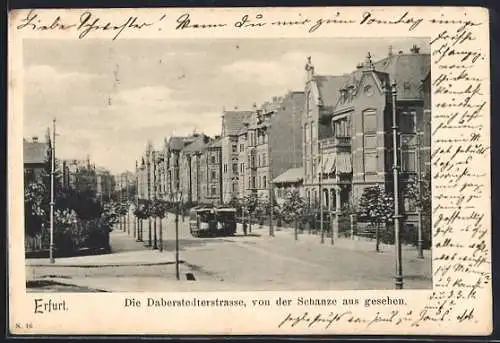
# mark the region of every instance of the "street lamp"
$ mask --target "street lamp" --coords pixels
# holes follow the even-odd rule
[[[268,172],[269,177],[268,181],[269,195],[270,208],[269,217],[269,236],[274,237],[273,217],[274,213],[274,202],[273,191],[272,172],[270,167],[271,159],[271,148],[269,139],[269,135],[268,137],[268,145],[269,149],[268,162],[268,168],[269,174]]]
[[[394,216],[395,238],[395,259],[396,257],[395,266],[396,267],[395,274],[395,289],[403,289],[403,284],[402,266],[401,249],[400,232],[401,224],[400,203],[399,186],[399,165],[397,148],[398,150],[398,122],[396,106],[397,94],[397,87],[396,81],[393,81],[392,86],[392,110],[393,156],[393,168],[394,196]]]
[[[418,237],[417,241],[418,253],[417,258],[422,259],[424,258],[423,251],[423,234],[422,229],[423,231],[422,210],[423,210],[422,205],[422,180],[420,166],[420,136],[418,133],[417,136],[416,162],[417,181],[418,191],[417,214],[418,221],[417,226],[418,224]]]
[[[176,245],[175,243],[176,249],[176,276],[177,280],[180,280],[179,261],[179,217],[180,205],[182,197],[182,192],[178,191],[175,195],[176,208],[175,225],[175,237]]]
[[[318,144],[318,175],[319,191],[319,195],[320,217],[320,224],[321,240],[321,244],[324,244],[324,233],[323,212],[323,191],[322,186],[323,168],[321,147],[321,143],[319,141]]]
[[[54,185],[55,163],[55,153],[56,119],[53,119],[53,131],[51,155],[51,162],[50,185],[51,183],[50,192],[50,235],[49,254],[49,258],[51,264],[55,263],[54,254],[54,204],[55,206],[54,197]]]

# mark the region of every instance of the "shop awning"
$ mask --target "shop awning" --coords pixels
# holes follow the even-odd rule
[[[335,172],[336,160],[336,156],[334,155],[330,155],[328,158],[328,163],[324,165],[324,173],[329,174],[333,173]]]
[[[336,156],[336,164],[337,172],[340,173],[351,173],[352,171],[352,165],[351,154],[343,153],[341,153]]]

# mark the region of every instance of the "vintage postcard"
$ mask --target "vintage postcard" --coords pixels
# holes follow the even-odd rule
[[[9,16],[9,189],[9,322],[11,334],[326,334],[408,334],[489,335],[492,329],[490,163],[490,92],[488,11],[482,8],[434,7],[292,7],[284,8],[219,8],[15,10]]]

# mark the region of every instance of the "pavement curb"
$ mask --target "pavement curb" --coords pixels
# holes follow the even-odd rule
[[[153,262],[141,263],[119,264],[63,264],[63,265],[55,263],[56,264],[27,264],[26,267],[68,267],[89,268],[112,267],[120,267],[143,266],[167,265],[177,264],[176,261],[170,261],[166,262]],[[180,259],[179,264],[185,263],[186,262]]]
[[[72,287],[83,288],[91,289],[91,290],[96,292],[97,293],[109,293],[109,291],[107,290],[84,286],[80,284],[74,283],[62,282],[58,280],[60,279],[54,280],[51,278],[43,278],[41,279],[30,280],[25,283],[32,282],[47,282],[53,285]],[[36,291],[28,291],[33,289],[37,287],[28,287],[26,284],[26,291],[30,293],[36,293]]]

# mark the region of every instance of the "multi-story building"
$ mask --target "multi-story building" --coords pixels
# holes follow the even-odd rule
[[[75,187],[78,182],[77,177],[79,171],[90,168],[90,164],[89,160],[79,159],[63,159],[62,162],[62,182],[64,187]]]
[[[115,177],[107,170],[103,168],[99,167],[95,169],[96,171],[97,184],[96,193],[97,198],[102,202],[111,199],[112,193],[115,188],[116,182]]]
[[[24,181],[25,185],[31,182],[37,181],[41,179],[44,170],[49,166],[50,150],[50,142],[39,142],[38,137],[33,137],[31,141],[24,139],[23,142],[23,152],[24,174]]]
[[[270,194],[270,182],[277,176],[289,169],[300,166],[302,162],[301,131],[300,120],[304,104],[304,92],[290,92],[283,97],[276,97],[260,106],[245,123],[244,129],[240,130],[238,142],[240,182],[240,192],[239,197],[245,196],[252,192],[256,193],[259,198],[268,199]]]
[[[222,158],[222,154],[220,140],[221,142],[220,136],[216,136],[215,139],[207,144],[201,154],[200,159],[200,203],[209,204],[222,204],[222,166],[221,162]]]
[[[182,200],[186,203],[199,203],[201,200],[201,190],[202,186],[201,181],[201,156],[206,146],[212,139],[208,136],[202,133],[194,133],[191,142],[180,151],[180,163],[181,169],[179,174],[180,180],[179,178],[182,195]]]
[[[305,104],[302,119],[302,140],[304,176],[304,188],[307,200],[311,204],[317,203],[318,199],[318,190],[319,180],[317,171],[319,160],[319,149],[318,140],[332,136],[332,131],[331,124],[328,119],[332,116],[340,88],[347,78],[346,75],[337,76],[331,75],[316,75],[310,58],[309,56],[306,65]]]
[[[415,45],[409,53],[389,54],[386,58],[374,63],[369,54],[364,63],[358,65],[355,71],[341,77],[333,104],[329,110],[319,114],[316,120],[310,120],[310,101],[307,102],[303,120],[304,124],[305,148],[304,161],[306,198],[318,201],[319,189],[322,188],[322,205],[339,214],[344,204],[356,205],[364,190],[368,186],[379,185],[388,190],[392,190],[392,150],[392,83],[396,81],[396,104],[400,135],[400,160],[402,185],[409,177],[414,176],[417,168],[429,170],[431,164],[424,162],[429,159],[430,139],[430,112],[424,112],[424,100],[429,98],[429,89],[422,86],[422,81],[427,77],[430,70],[430,55],[421,53]],[[309,60],[306,68],[309,78],[306,88],[306,94],[311,91],[311,80],[314,80],[314,70]],[[309,129],[317,123],[328,125],[328,129],[315,135]],[[337,215],[333,221],[334,234],[338,228]],[[417,159],[417,150],[422,154]]]
[[[247,111],[233,110],[231,111],[224,111],[222,118],[222,129],[220,142],[221,148],[222,182],[223,186],[222,201],[225,203],[229,202],[234,198],[239,198],[239,163],[238,138],[240,131],[244,128],[245,124],[253,113],[253,111]]]
[[[181,183],[181,162],[180,155],[183,148],[193,142],[194,138],[193,136],[181,137],[175,136],[165,141],[163,149],[163,160],[164,165],[163,167],[165,175],[165,200],[170,201],[176,201],[176,195],[182,192]],[[184,191],[183,198],[185,195]]]

